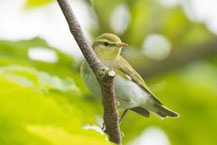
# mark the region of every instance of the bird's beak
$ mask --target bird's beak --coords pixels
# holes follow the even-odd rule
[[[126,43],[120,42],[122,43],[117,43],[116,46],[119,47],[127,47],[129,45]]]

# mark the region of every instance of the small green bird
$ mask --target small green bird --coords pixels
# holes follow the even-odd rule
[[[119,102],[118,109],[126,110],[130,109],[144,116],[149,117],[151,112],[160,118],[175,117],[179,117],[179,114],[166,108],[155,96],[147,86],[142,78],[131,66],[124,58],[120,55],[122,47],[128,46],[128,44],[121,42],[121,39],[117,36],[113,34],[109,33],[105,33],[96,38],[92,46],[96,54],[103,64],[111,68],[116,72],[116,76],[114,80],[115,93],[116,99]],[[85,83],[88,88],[94,95],[100,99],[102,95],[101,92],[100,86],[93,72],[85,60],[81,66],[81,75],[83,78]]]

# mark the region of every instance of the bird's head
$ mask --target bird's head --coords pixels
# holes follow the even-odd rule
[[[128,44],[121,42],[121,39],[117,36],[113,34],[109,33],[105,33],[96,38],[96,40],[94,41],[92,46],[96,54],[99,58],[100,60],[105,61],[112,61],[116,59],[120,56],[121,48],[124,47],[128,46]]]

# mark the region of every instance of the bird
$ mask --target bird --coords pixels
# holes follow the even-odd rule
[[[116,75],[114,79],[114,85],[115,95],[118,106],[117,105],[118,110],[125,110],[120,120],[122,120],[123,117],[128,110],[131,110],[141,115],[146,117],[150,117],[150,112],[159,118],[163,119],[169,117],[179,117],[179,114],[171,110],[164,106],[161,102],[152,92],[148,87],[143,79],[133,68],[120,54],[123,47],[127,47],[129,44],[122,42],[120,38],[116,35],[111,33],[104,33],[96,38],[94,42],[92,43],[92,47],[97,56],[104,65],[115,71]],[[89,66],[86,60],[84,60],[81,65],[80,70],[81,75],[87,87],[94,96],[101,100],[102,99],[102,95],[100,86],[93,71]]]

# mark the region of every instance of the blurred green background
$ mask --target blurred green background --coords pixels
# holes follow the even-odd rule
[[[208,1],[213,7],[207,7],[205,2],[197,6],[195,1],[175,0],[86,0],[71,0],[72,5],[85,33],[90,41],[102,33],[107,32],[114,33],[120,36],[123,41],[128,43],[129,47],[124,49],[122,55],[130,62],[146,81],[149,87],[164,104],[181,115],[180,118],[159,119],[153,115],[149,119],[132,112],[128,112],[121,125],[121,129],[124,133],[123,144],[130,145],[217,145],[216,131],[217,127],[217,41],[216,33],[217,29],[211,26],[211,20],[215,20],[215,17],[209,17],[208,11],[217,5],[216,1]],[[102,123],[103,110],[99,101],[93,97],[84,84],[79,74],[79,66],[82,60],[82,56],[68,29],[66,22],[56,2],[52,0],[10,0],[6,1],[0,0],[0,15],[1,19],[0,32],[0,145],[97,145],[110,144],[100,130]],[[207,16],[202,16],[197,10],[206,12]],[[203,10],[203,4],[207,9]]]

